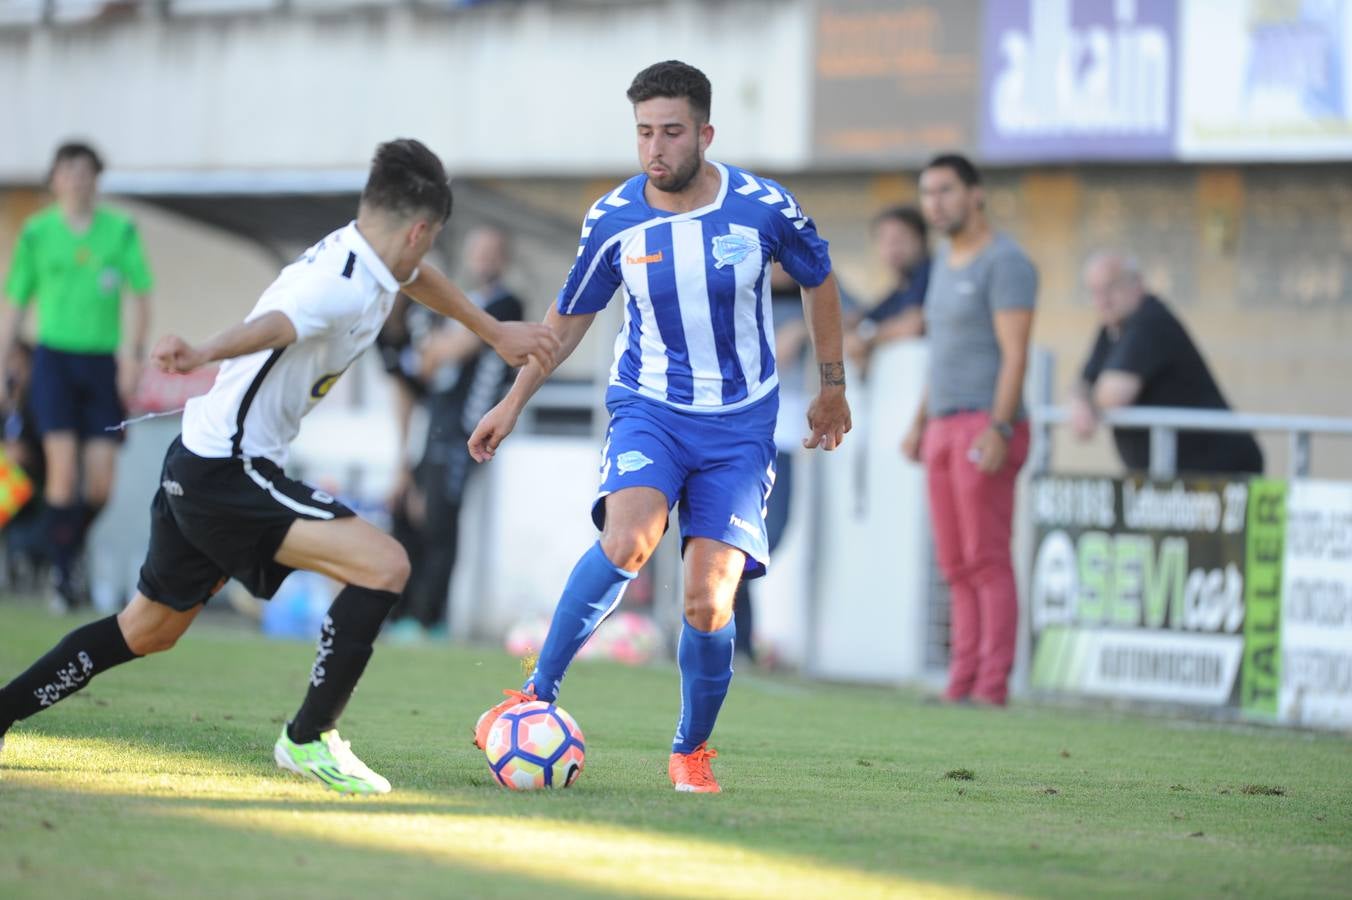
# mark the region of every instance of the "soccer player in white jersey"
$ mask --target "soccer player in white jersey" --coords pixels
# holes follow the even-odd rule
[[[625,310],[606,396],[611,419],[592,518],[604,533],[571,571],[534,671],[523,686],[479,718],[474,741],[482,748],[492,724],[505,709],[526,699],[555,700],[567,665],[600,623],[619,604],[624,588],[650,556],[665,531],[670,509],[678,504],[685,571],[684,620],[678,648],[682,701],[668,772],[677,791],[718,792],[707,743],[731,680],[734,644],[733,597],[740,578],[763,575],[768,555],[763,509],[774,480],[774,433],[778,401],[770,295],[770,265],[777,259],[800,285],[821,373],[821,387],[808,412],[806,447],[836,448],[851,425],[845,394],[839,297],[826,245],[791,194],[774,182],[704,158],[715,131],[709,123],[711,86],[702,72],[682,62],[668,60],[638,73],[627,92],[634,109],[641,172],[596,202],[585,219],[575,264],[546,322],[560,335],[564,358],[575,348],[594,318],[619,289]],[[480,462],[490,458],[552,368],[531,362],[522,370],[507,397],[483,418],[470,439],[470,451]]]
[[[344,583],[325,619],[305,699],[276,742],[274,756],[279,767],[314,778],[341,793],[386,793],[391,785],[355,757],[335,725],[371,655],[373,640],[409,576],[409,563],[401,545],[329,495],[283,474],[283,467],[302,418],[373,341],[401,289],[429,307],[463,322],[515,366],[532,356],[550,364],[559,342],[544,325],[501,324],[478,308],[434,268],[418,265],[451,214],[452,196],[446,173],[436,155],[418,141],[401,139],[378,146],[355,221],[324,238],[280,274],[245,321],[196,346],[172,335],[159,340],[152,358],[166,372],[185,372],[222,360],[213,389],[188,403],[181,434],[169,447],[151,511],[151,539],[135,597],[122,612],[76,629],[0,691],[0,744],[11,725],[60,701],[111,667],[171,648],[229,576],[266,599],[295,568],[320,572]]]

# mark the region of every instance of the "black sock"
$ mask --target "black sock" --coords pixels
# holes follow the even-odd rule
[[[400,598],[397,593],[348,585],[336,597],[323,623],[317,656],[311,674],[309,687],[303,703],[287,729],[288,737],[297,744],[317,740],[321,733],[334,728],[358,682],[373,651],[373,643],[385,618]]]
[[[734,619],[736,627],[735,646],[735,651],[744,654],[748,660],[755,661],[755,652],[752,642],[753,620],[752,602],[747,581],[744,579],[738,583],[734,600]]]
[[[81,517],[81,543],[103,510],[105,505],[104,503],[91,503],[88,501],[83,501],[80,507]]]
[[[29,668],[0,690],[0,736],[14,723],[28,717],[80,690],[96,675],[116,666],[138,658],[127,645],[114,615],[76,628]]]
[[[48,540],[50,559],[60,578],[64,579],[68,577],[77,558],[84,529],[84,511],[80,505],[75,504],[67,506],[47,506],[46,532]]]

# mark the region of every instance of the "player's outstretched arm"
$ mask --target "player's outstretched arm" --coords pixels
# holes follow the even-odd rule
[[[401,289],[412,298],[429,309],[461,322],[497,352],[511,366],[522,366],[530,359],[536,359],[551,369],[558,364],[559,338],[545,325],[536,323],[502,322],[478,307],[448,278],[432,265],[425,262],[419,266],[418,275]]]
[[[274,310],[234,326],[195,346],[175,335],[166,335],[157,342],[151,354],[152,361],[160,370],[170,373],[187,373],[210,363],[242,356],[262,350],[283,347],[295,342],[298,336],[292,321],[283,312]]]
[[[534,356],[520,371],[507,395],[481,419],[468,441],[469,452],[476,461],[485,462],[491,459],[500,443],[510,434],[526,404],[548,378],[555,368],[571,355],[594,320],[596,314],[563,315],[551,304],[543,325],[557,335],[560,344],[557,357],[551,357],[547,366]]]
[[[843,357],[843,332],[839,292],[833,272],[816,288],[802,288],[805,319],[810,331],[821,378],[820,391],[810,404],[808,412],[809,436],[803,440],[803,446],[809,449],[818,447],[830,451],[840,446],[846,433],[852,429],[851,413],[845,395],[845,377]]]

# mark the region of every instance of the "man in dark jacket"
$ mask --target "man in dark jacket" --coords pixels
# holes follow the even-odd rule
[[[1187,330],[1162,301],[1147,292],[1137,265],[1129,257],[1110,251],[1091,256],[1084,269],[1084,280],[1102,324],[1071,401],[1072,429],[1082,439],[1090,438],[1098,426],[1098,412],[1133,405],[1227,410],[1229,406]],[[1244,432],[1179,431],[1177,447],[1177,469],[1181,472],[1216,473],[1262,473],[1262,452],[1251,434]],[[1114,441],[1127,470],[1146,471],[1150,464],[1150,431],[1139,428],[1114,428]]]

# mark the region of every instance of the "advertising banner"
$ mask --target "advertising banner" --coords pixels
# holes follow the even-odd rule
[[[979,3],[936,0],[820,0],[815,30],[812,134],[815,160],[829,164],[918,164],[939,151],[970,147],[974,130],[978,65]]]
[[[1244,711],[1252,716],[1273,719],[1277,718],[1281,665],[1281,603],[1283,584],[1286,482],[1256,478],[1250,484],[1249,510],[1246,536],[1245,645],[1240,704]]]
[[[1175,150],[1176,88],[1178,73],[1178,0],[1002,0],[986,3],[983,27],[980,140],[980,153],[986,160],[1010,162],[1068,160],[1148,160],[1173,158]]]
[[[1218,160],[1302,160],[1352,158],[1352,3],[1347,0],[1187,0],[1182,9],[1182,60],[1178,146],[1180,158]]]
[[[1285,511],[1285,549],[1282,566],[1279,717],[1284,723],[1352,729],[1352,484],[1298,479],[1289,485]]]
[[[1035,544],[1029,603],[1032,643],[1031,685],[1036,690],[1234,709],[1247,717],[1301,726],[1352,730],[1352,484],[1323,481],[1184,479],[1168,483],[1084,476],[1040,476],[1031,483]]]
[[[1214,706],[1236,703],[1245,644],[1245,530],[1250,486],[1244,482],[1192,479],[1163,483],[1134,479],[1045,476],[1032,480],[1035,549],[1030,600],[1032,635],[1032,687],[1042,690]]]

